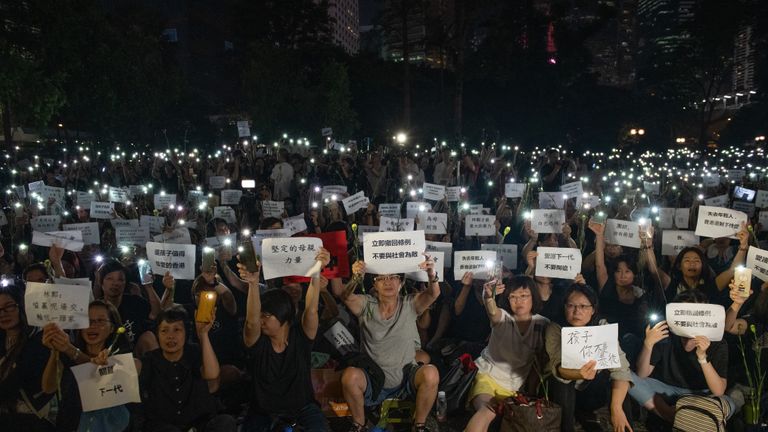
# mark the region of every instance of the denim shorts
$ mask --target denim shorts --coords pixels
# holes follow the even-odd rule
[[[412,364],[404,367],[402,383],[394,388],[382,388],[379,394],[374,398],[372,391],[371,381],[367,371],[361,368],[366,378],[366,387],[364,395],[365,400],[364,403],[365,406],[374,406],[379,405],[385,400],[391,398],[407,398],[416,395],[415,376],[422,365]]]

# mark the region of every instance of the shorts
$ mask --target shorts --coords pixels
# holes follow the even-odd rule
[[[392,398],[407,398],[416,395],[415,376],[422,365],[412,364],[404,367],[403,380],[399,386],[392,388],[382,388],[379,394],[375,399],[372,393],[372,388],[370,384],[370,378],[367,372],[363,368],[362,370],[366,378],[366,387],[364,395],[364,404],[366,407],[380,405],[384,400]]]
[[[467,403],[469,406],[475,397],[482,394],[491,395],[494,399],[501,400],[516,395],[516,392],[508,390],[502,386],[488,374],[478,372],[475,378],[467,398]]]

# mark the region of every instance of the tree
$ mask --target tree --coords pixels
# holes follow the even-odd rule
[[[332,127],[336,135],[348,138],[352,138],[358,127],[357,114],[351,107],[352,98],[347,67],[334,60],[330,60],[322,67],[320,79],[320,87],[319,91],[320,99],[318,106],[321,113],[323,125]]]

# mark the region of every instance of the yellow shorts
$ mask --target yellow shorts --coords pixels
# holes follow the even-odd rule
[[[507,390],[496,382],[494,379],[487,374],[479,373],[475,377],[474,382],[467,398],[467,404],[470,408],[472,402],[475,397],[482,394],[491,395],[494,399],[501,400],[511,396],[515,396],[516,392]]]

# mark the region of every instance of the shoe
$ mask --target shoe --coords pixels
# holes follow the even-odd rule
[[[581,411],[576,411],[575,416],[576,420],[582,427],[585,432],[603,432],[603,429],[595,412],[591,412]]]
[[[351,424],[348,430],[348,432],[366,432],[369,430],[368,429],[365,425],[361,425],[352,420],[351,419]]]
[[[427,425],[422,423],[418,424],[414,423],[412,428],[412,432],[431,432],[431,430],[426,426]]]

